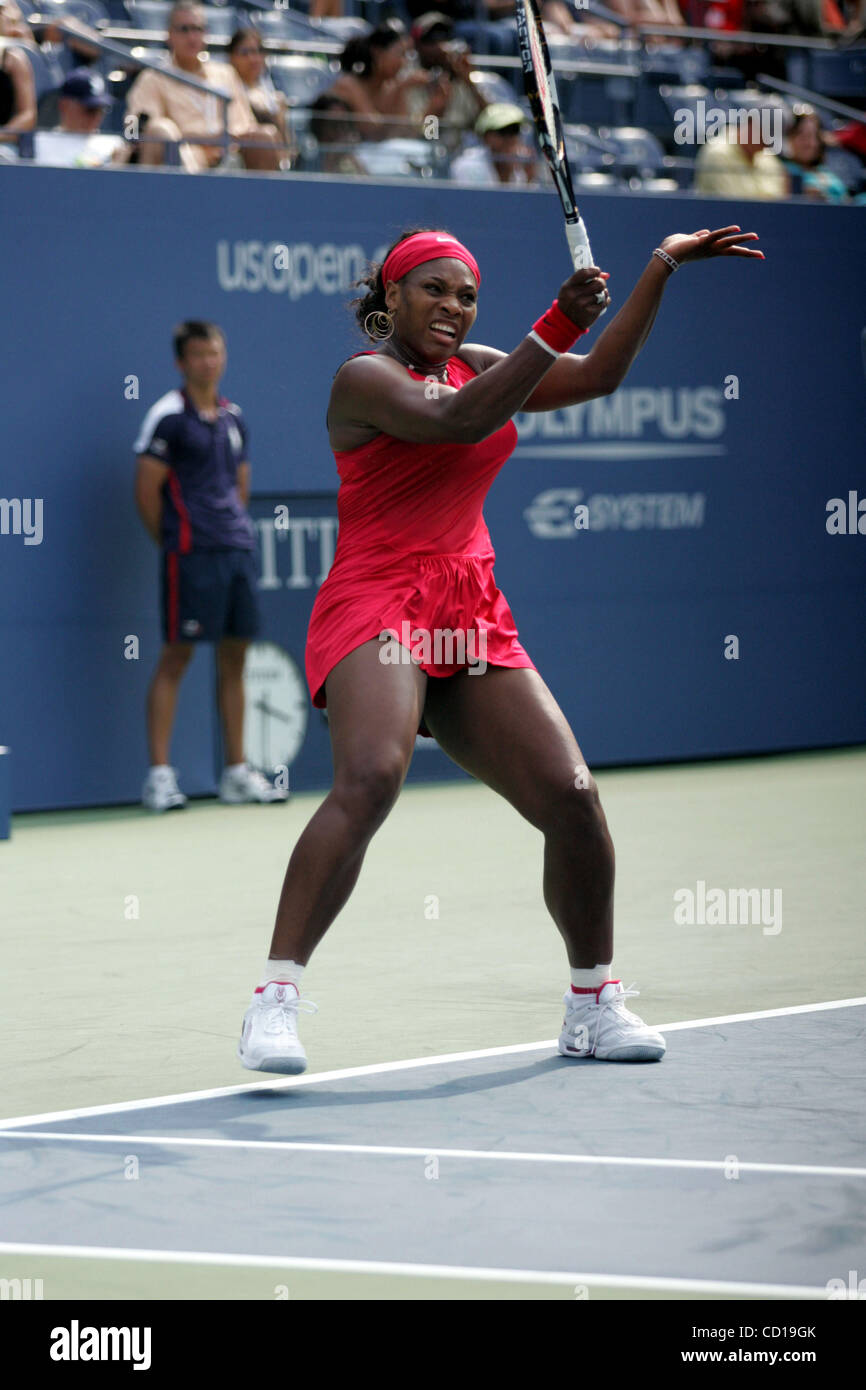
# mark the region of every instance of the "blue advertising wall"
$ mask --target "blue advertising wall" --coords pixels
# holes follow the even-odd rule
[[[584,198],[593,247],[620,304],[655,246],[668,232],[738,222],[759,232],[767,261],[686,265],[671,281],[651,338],[617,395],[568,410],[517,417],[521,442],[489,493],[484,512],[497,550],[497,574],[527,648],[571,721],[591,766],[858,742],[866,739],[866,394],[860,343],[866,319],[866,209],[603,195]],[[303,670],[303,635],[321,571],[322,516],[333,516],[337,477],[323,422],[331,379],[340,361],[361,346],[345,306],[352,279],[403,227],[444,224],[472,246],[484,273],[474,340],[511,350],[551,300],[569,271],[558,203],[550,192],[474,191],[430,183],[372,185],[317,178],[204,178],[129,170],[86,172],[4,167],[0,168],[0,263],[4,268],[3,460],[0,499],[42,500],[41,542],[28,545],[8,505],[0,541],[0,742],[12,749],[13,805],[17,810],[137,800],[146,763],[143,699],[160,643],[156,603],[157,557],[134,512],[132,442],[149,405],[176,383],[170,329],[182,317],[209,317],[224,326],[230,359],[222,391],[240,404],[248,421],[259,526],[282,498],[299,525],[281,553],[309,567],[303,583],[282,558],[263,593],[267,635]],[[183,689],[173,755],[188,794],[212,793],[218,768],[212,652],[199,651]],[[328,786],[331,761],[325,721],[311,708],[290,776],[295,788]],[[410,776],[460,775],[437,749],[418,751]],[[828,503],[845,502],[843,533],[828,531]],[[139,638],[137,659],[127,659],[130,634]]]

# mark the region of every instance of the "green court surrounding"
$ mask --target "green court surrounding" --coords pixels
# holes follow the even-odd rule
[[[4,1068],[0,1119],[261,1082],[233,1056],[242,1015],[267,953],[275,903],[290,848],[321,797],[304,794],[284,806],[227,807],[207,801],[161,818],[135,808],[15,816],[11,841],[0,845],[5,969],[1,978]],[[617,943],[613,974],[642,990],[632,1007],[654,1025],[845,999],[866,994],[862,938],[866,872],[866,749],[855,749],[597,773],[617,854]],[[319,1015],[300,1018],[311,1073],[556,1039],[568,976],[564,950],[541,900],[541,836],[490,790],[469,781],[406,789],[369,849],[358,887],[306,971],[304,994],[319,1004]],[[0,1277],[42,1277],[46,1297],[265,1298],[609,1298],[696,1297],[673,1287],[590,1286],[587,1296],[571,1284],[363,1272],[286,1267],[263,1260],[259,1267],[1,1253]],[[782,926],[676,924],[673,895],[700,882],[711,888],[781,890]],[[580,1105],[580,1070],[575,1070],[575,1107]]]

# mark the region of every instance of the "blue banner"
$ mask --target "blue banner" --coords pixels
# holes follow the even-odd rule
[[[203,177],[133,170],[83,171],[1,166],[0,236],[8,349],[1,393],[5,440],[0,523],[0,744],[10,745],[15,809],[136,801],[146,767],[143,701],[158,652],[157,556],[134,511],[132,442],[150,405],[177,384],[170,331],[184,317],[214,318],[227,333],[228,371],[221,390],[240,405],[249,426],[266,640],[285,650],[302,673],[302,632],[334,538],[337,476],[323,421],[333,373],[361,343],[345,305],[361,269],[406,227],[447,226],[474,249],[483,277],[474,341],[514,348],[569,274],[559,203],[546,191],[460,189],[429,182],[376,185],[309,177]],[[671,281],[650,339],[616,395],[565,410],[517,417],[519,444],[490,491],[484,511],[497,552],[496,577],[514,612],[522,640],[561,704],[591,766],[861,742],[866,738],[866,478],[863,464],[866,398],[859,342],[866,319],[866,208],[763,204],[599,193],[581,203],[594,248],[620,305],[660,239],[677,230],[736,223],[759,232],[767,260],[686,265]],[[188,795],[213,793],[219,768],[212,651],[204,649],[184,680],[172,756]],[[304,692],[307,718],[290,766],[293,787],[327,787],[331,770],[327,726]],[[276,737],[278,699],[294,688],[286,665],[268,675],[265,657],[253,695],[263,747]],[[262,533],[263,509],[283,497],[303,527],[281,539]],[[433,747],[415,755],[412,776],[459,775]],[[608,318],[579,347],[587,352]]]

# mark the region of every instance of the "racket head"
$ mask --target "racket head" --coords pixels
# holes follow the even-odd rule
[[[532,114],[539,146],[550,167],[567,222],[575,222],[578,216],[564,141],[560,107],[547,43],[538,7],[537,0],[517,0],[516,9],[517,31],[526,97]]]

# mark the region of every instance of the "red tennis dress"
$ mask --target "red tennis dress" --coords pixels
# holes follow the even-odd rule
[[[337,663],[358,646],[389,631],[405,652],[390,644],[391,660],[413,660],[429,677],[448,677],[465,667],[489,665],[537,669],[519,641],[513,615],[493,576],[494,551],[481,508],[491,484],[517,443],[517,429],[512,420],[478,444],[404,442],[383,432],[358,448],[333,452],[341,481],[338,496],[338,536],[333,564],[315,599],[307,634],[304,666],[314,707],[326,707],[325,679]],[[447,363],[447,384],[458,389],[477,374],[459,356]],[[423,382],[424,374],[407,367],[411,376]],[[422,719],[419,733],[431,737]]]

